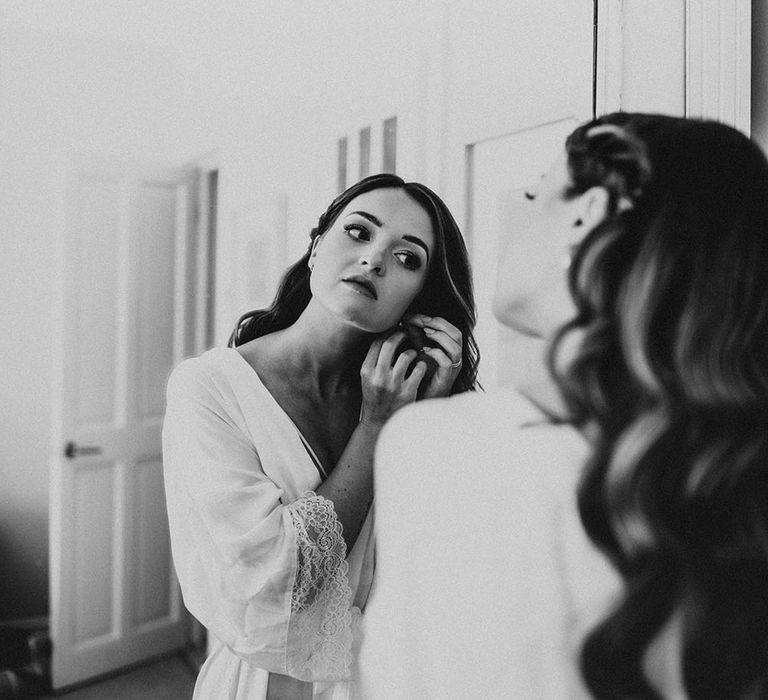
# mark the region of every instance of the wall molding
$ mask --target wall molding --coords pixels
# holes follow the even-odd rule
[[[751,3],[747,0],[685,0],[683,33],[685,45],[684,65],[657,65],[646,68],[657,73],[659,81],[670,75],[684,75],[684,112],[686,116],[712,118],[732,125],[745,133],[750,134],[751,110]],[[626,95],[629,87],[634,87],[632,109],[644,109],[644,104],[653,105],[659,94],[640,95],[638,103],[637,86],[627,85],[627,80],[631,80],[637,57],[626,53],[632,50],[627,39],[670,17],[665,11],[665,3],[656,3],[649,7],[641,22],[649,22],[649,27],[627,26],[627,21],[638,23],[640,15],[627,13],[624,0],[597,0],[595,62],[595,112],[599,114],[627,108]]]
[[[686,26],[686,57],[685,74],[686,116],[712,118],[735,126],[746,134],[750,134],[751,86],[751,3],[743,0],[686,0],[685,6]]]
[[[622,99],[624,83],[624,31],[623,0],[597,0],[595,64],[595,115],[619,111],[622,107]]]

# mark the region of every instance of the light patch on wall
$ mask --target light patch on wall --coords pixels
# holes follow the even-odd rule
[[[337,177],[337,191],[340,193],[346,189],[347,175],[347,161],[348,141],[347,137],[343,137],[338,140]]]
[[[383,121],[382,146],[382,172],[395,173],[396,169],[397,135],[397,117],[394,116]]]
[[[360,179],[367,177],[370,173],[371,137],[371,129],[369,125],[359,131],[359,175]]]

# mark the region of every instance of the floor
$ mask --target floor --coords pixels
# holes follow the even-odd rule
[[[58,698],[65,700],[188,700],[192,698],[195,676],[188,663],[180,656],[173,656],[133,670],[121,675],[65,693],[56,695],[36,696],[51,700]]]

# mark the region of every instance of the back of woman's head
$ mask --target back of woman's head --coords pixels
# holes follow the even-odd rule
[[[596,697],[657,697],[642,672],[643,654],[674,612],[682,623],[682,672],[688,694],[694,698],[768,697],[768,452],[768,165],[762,152],[746,137],[724,124],[654,115],[614,114],[578,128],[566,143],[574,194],[599,184],[610,192],[607,218],[587,235],[574,254],[569,280],[578,313],[552,345],[551,365],[576,424],[594,429],[594,449],[580,488],[579,505],[586,531],[622,573],[626,585],[623,600],[586,640],[582,660],[586,680]],[[555,370],[562,338],[577,328],[583,335],[578,353],[565,369]]]
[[[444,202],[430,189],[420,183],[406,182],[397,175],[384,173],[367,177],[354,184],[336,197],[320,217],[316,227],[311,230],[307,252],[285,272],[271,306],[246,313],[238,321],[229,341],[229,346],[238,346],[257,337],[286,328],[294,323],[305,309],[311,298],[309,261],[314,241],[331,228],[347,205],[358,196],[370,191],[383,188],[402,189],[428,213],[433,227],[435,238],[435,248],[427,277],[420,293],[409,308],[410,312],[445,318],[463,333],[463,362],[461,370],[454,383],[452,394],[475,389],[479,354],[473,333],[476,317],[472,279],[467,250],[458,225]]]

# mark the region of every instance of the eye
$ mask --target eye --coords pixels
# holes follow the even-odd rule
[[[397,259],[401,262],[406,269],[411,270],[417,270],[421,268],[422,264],[420,256],[410,251],[405,250],[403,251],[399,251],[394,254]]]
[[[524,195],[527,200],[532,201],[536,199],[536,194],[532,193],[528,191],[524,191]]]
[[[364,225],[358,224],[348,224],[344,226],[344,228],[348,235],[355,240],[364,241],[370,240],[370,232]]]

